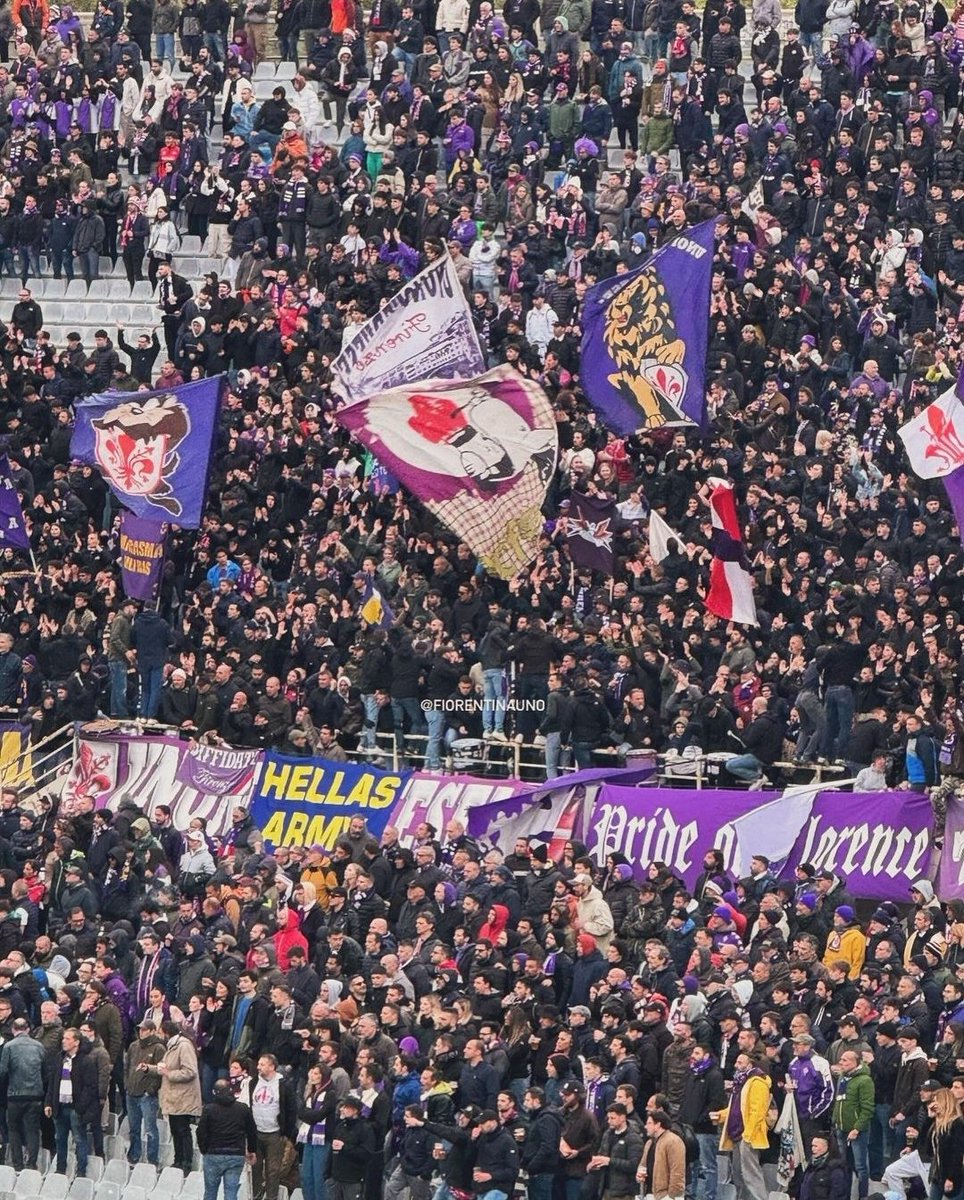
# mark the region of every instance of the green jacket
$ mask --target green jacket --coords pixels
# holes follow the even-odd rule
[[[666,113],[658,116],[654,116],[642,125],[640,133],[640,152],[654,154],[663,153],[669,150],[674,144],[675,132],[673,118]]]
[[[868,1131],[874,1113],[875,1097],[875,1087],[868,1067],[863,1064],[851,1075],[838,1077],[832,1117],[833,1126],[845,1135],[855,1129],[860,1132]]]
[[[554,101],[548,106],[549,130],[551,137],[560,139],[571,138],[578,126],[580,116],[579,109],[572,99],[564,101]]]

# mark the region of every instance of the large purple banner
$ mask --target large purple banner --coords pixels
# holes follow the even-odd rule
[[[728,868],[737,875],[747,875],[752,854],[765,853],[779,870],[788,871],[803,860],[841,874],[857,897],[906,901],[910,883],[929,873],[933,819],[927,797],[905,792],[855,795],[800,788],[781,793],[726,790],[687,791],[656,788],[635,788],[604,784],[588,806],[572,795],[559,807],[547,796],[541,804],[522,805],[519,797],[495,803],[473,813],[469,828],[504,848],[517,836],[537,836],[556,842],[560,833],[583,840],[600,865],[613,850],[624,854],[640,875],[652,861],[662,861],[689,884],[694,884],[707,850],[721,848]],[[564,829],[552,824],[562,816]]]

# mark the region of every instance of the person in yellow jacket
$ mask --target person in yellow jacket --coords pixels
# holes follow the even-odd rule
[[[844,961],[848,964],[848,978],[853,981],[859,978],[866,957],[867,943],[866,936],[856,921],[854,909],[848,905],[841,905],[835,909],[832,928],[828,935],[823,961],[823,965],[829,969],[835,962]]]
[[[760,1161],[760,1152],[768,1148],[767,1114],[770,1106],[771,1084],[768,1074],[750,1055],[741,1052],[736,1061],[731,1094],[727,1109],[716,1116],[722,1123],[720,1151],[731,1151],[731,1173],[738,1200],[768,1200],[768,1191]]]

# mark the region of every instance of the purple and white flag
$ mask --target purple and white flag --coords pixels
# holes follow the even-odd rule
[[[569,553],[574,565],[600,571],[607,576],[613,573],[613,529],[615,513],[615,502],[611,497],[589,495],[573,491],[571,495],[566,527]]]
[[[539,385],[525,378],[506,365],[466,382],[431,380],[376,394],[338,410],[337,419],[400,480],[403,486],[471,547],[490,574],[508,580],[535,557],[543,527],[542,506],[555,469],[558,444],[557,430],[549,400]]]
[[[331,364],[334,390],[349,403],[426,379],[465,380],[485,372],[486,363],[463,290],[451,259],[447,255],[407,282],[379,311],[359,327]]]
[[[235,795],[245,789],[252,781],[261,756],[261,751],[217,747],[192,742],[184,753],[176,773],[177,781],[202,793],[212,795]]]

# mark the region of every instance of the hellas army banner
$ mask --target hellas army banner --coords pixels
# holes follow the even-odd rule
[[[255,785],[251,803],[251,816],[271,847],[298,845],[321,845],[330,850],[347,831],[353,817],[364,817],[369,835],[379,839],[411,772],[388,773],[364,765],[287,757],[269,752],[265,756]]]

